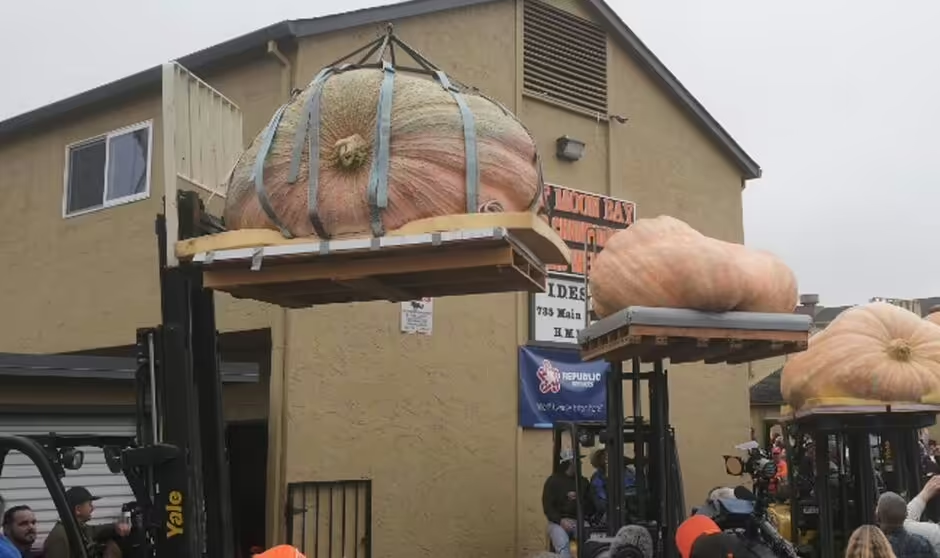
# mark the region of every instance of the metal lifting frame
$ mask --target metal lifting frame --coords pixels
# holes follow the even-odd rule
[[[659,535],[656,542],[659,556],[670,558],[674,557],[674,546],[670,542],[677,526],[677,520],[670,511],[674,509],[675,499],[683,496],[674,492],[682,488],[671,486],[670,477],[676,466],[675,453],[671,447],[669,432],[668,376],[662,360],[654,360],[652,372],[641,373],[639,358],[633,358],[631,371],[624,374],[622,361],[612,359],[607,379],[607,430],[611,447],[620,448],[624,446],[624,420],[625,416],[623,386],[625,380],[630,380],[634,424],[643,425],[641,380],[647,380],[650,412],[649,428],[638,428],[634,442],[634,454],[637,465],[637,491],[644,494],[649,481],[650,494],[654,495],[650,502],[654,509]],[[608,490],[607,531],[608,536],[614,536],[624,524],[624,454],[620,451],[608,451],[607,486],[615,488]],[[644,442],[648,442],[651,455],[645,456]],[[644,434],[648,431],[652,439],[644,440]],[[649,477],[641,470],[644,466],[648,468]],[[644,516],[646,510],[640,508],[639,515]],[[655,463],[657,467],[648,467],[648,463]],[[642,497],[640,506],[644,505]]]
[[[201,270],[182,261],[176,266],[168,266],[168,237],[175,237],[174,231],[168,231],[165,216],[159,215],[156,224],[160,256],[160,277],[162,325],[138,331],[138,438],[142,447],[125,451],[125,470],[145,471],[138,482],[130,482],[141,505],[149,550],[143,555],[161,558],[229,558],[234,555],[229,468],[225,447],[225,429],[213,291],[203,288]],[[179,191],[176,199],[179,210],[179,237],[183,239],[198,235],[204,226],[201,202],[195,192]]]

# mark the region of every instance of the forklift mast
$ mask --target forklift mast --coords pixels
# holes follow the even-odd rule
[[[213,292],[203,287],[201,270],[181,261],[176,267],[167,265],[167,220],[161,214],[155,222],[159,251],[162,325],[137,331],[137,414],[139,447],[125,450],[123,466],[138,503],[139,525],[144,533],[140,555],[150,558],[229,558],[234,555],[229,468],[225,445],[221,382]],[[180,191],[177,197],[179,212],[179,239],[192,238],[214,228],[196,192]]]

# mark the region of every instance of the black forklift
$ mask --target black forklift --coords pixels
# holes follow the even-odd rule
[[[610,539],[622,525],[638,525],[647,529],[654,538],[657,534],[661,508],[666,505],[663,487],[656,485],[651,473],[656,464],[650,462],[652,436],[650,425],[640,414],[642,402],[638,390],[635,396],[633,415],[622,419],[622,459],[625,467],[619,477],[624,481],[617,485],[612,484],[609,461],[616,439],[607,422],[584,421],[580,422],[560,421],[553,425],[553,463],[559,463],[563,450],[567,447],[577,456],[603,445],[608,455],[607,481],[606,485],[607,509],[594,509],[592,513],[587,513],[582,504],[581,484],[576,487],[578,506],[578,525],[573,554],[578,558],[594,558],[603,554],[610,544]],[[685,508],[681,473],[673,428],[667,427],[667,452],[670,457],[667,483],[675,488],[676,496],[670,500],[671,508],[665,511],[678,523],[683,519]],[[585,473],[581,459],[575,458],[575,476],[592,477]],[[622,502],[621,517],[612,520],[613,506],[614,501]]]
[[[38,468],[65,528],[73,558],[96,558],[104,547],[86,538],[66,500],[62,479],[66,471],[81,467],[80,446],[102,447],[111,470],[125,475],[135,499],[123,506],[131,521],[131,533],[121,544],[125,558],[235,558],[228,459],[225,444],[219,356],[213,294],[216,290],[293,309],[325,304],[380,300],[400,302],[422,298],[505,292],[542,292],[547,284],[546,265],[569,263],[570,254],[556,234],[531,214],[531,226],[520,226],[518,213],[510,225],[500,225],[494,214],[467,215],[458,231],[433,230],[401,236],[364,239],[311,241],[277,246],[199,248],[201,242],[225,231],[222,221],[205,211],[205,204],[195,191],[182,190],[166,194],[164,212],[155,219],[159,253],[162,324],[137,331],[136,409],[137,429],[134,439],[99,437],[27,437],[0,435],[0,459],[12,451],[20,452]],[[186,259],[178,253],[182,244],[194,250]]]
[[[627,308],[598,321],[582,330],[578,337],[583,361],[604,359],[610,363],[607,398],[608,408],[606,431],[609,447],[620,448],[626,445],[623,382],[629,381],[632,388],[635,451],[641,451],[647,465],[651,507],[644,510],[653,532],[654,553],[657,558],[679,558],[674,538],[676,529],[686,516],[675,436],[670,424],[667,363],[739,364],[806,350],[812,321],[806,315],[739,312],[711,313],[684,309],[640,307]],[[607,486],[616,488],[609,491],[606,534],[612,538],[628,519],[624,490],[624,451],[609,452]],[[641,387],[645,380],[650,398],[648,424],[641,416]],[[642,371],[645,363],[652,363],[652,370]],[[632,367],[625,372],[624,365],[628,360]]]
[[[858,526],[874,523],[877,498],[886,491],[896,492],[908,500],[918,494],[926,479],[920,460],[919,431],[936,424],[940,406],[916,404],[862,404],[858,405],[818,405],[789,413],[784,421],[788,460],[787,501],[776,505],[775,510],[782,534],[790,539],[801,555],[810,558],[834,558],[843,555],[848,538]]]
[[[125,558],[177,557],[184,558],[206,556],[230,558],[235,555],[228,464],[225,445],[220,372],[213,292],[202,287],[200,270],[191,265],[167,266],[167,255],[170,251],[165,215],[160,214],[155,223],[159,249],[162,325],[137,331],[136,409],[137,427],[135,438],[98,436],[20,436],[0,435],[0,459],[12,451],[20,452],[33,463],[41,475],[64,526],[73,558],[93,558],[101,555],[103,548],[98,542],[87,540],[66,500],[62,479],[66,471],[81,468],[81,447],[101,447],[110,471],[125,476],[135,500],[122,506],[131,523],[130,535],[120,542]],[[185,191],[178,194],[179,220],[178,238],[188,238],[223,230],[219,221],[202,212],[204,207],[196,192]]]

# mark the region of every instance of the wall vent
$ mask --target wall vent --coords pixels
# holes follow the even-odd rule
[[[595,113],[607,116],[607,39],[603,28],[592,22],[538,0],[525,0],[523,24],[524,30],[524,90],[530,95],[556,101]]]

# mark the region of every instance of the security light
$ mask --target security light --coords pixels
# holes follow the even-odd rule
[[[74,470],[80,469],[83,464],[84,458],[84,454],[82,451],[75,448],[62,448],[60,451],[60,457],[62,465],[65,469]]]
[[[562,136],[556,140],[556,156],[560,159],[568,161],[578,161],[583,157],[586,144],[579,140],[566,136]]]

